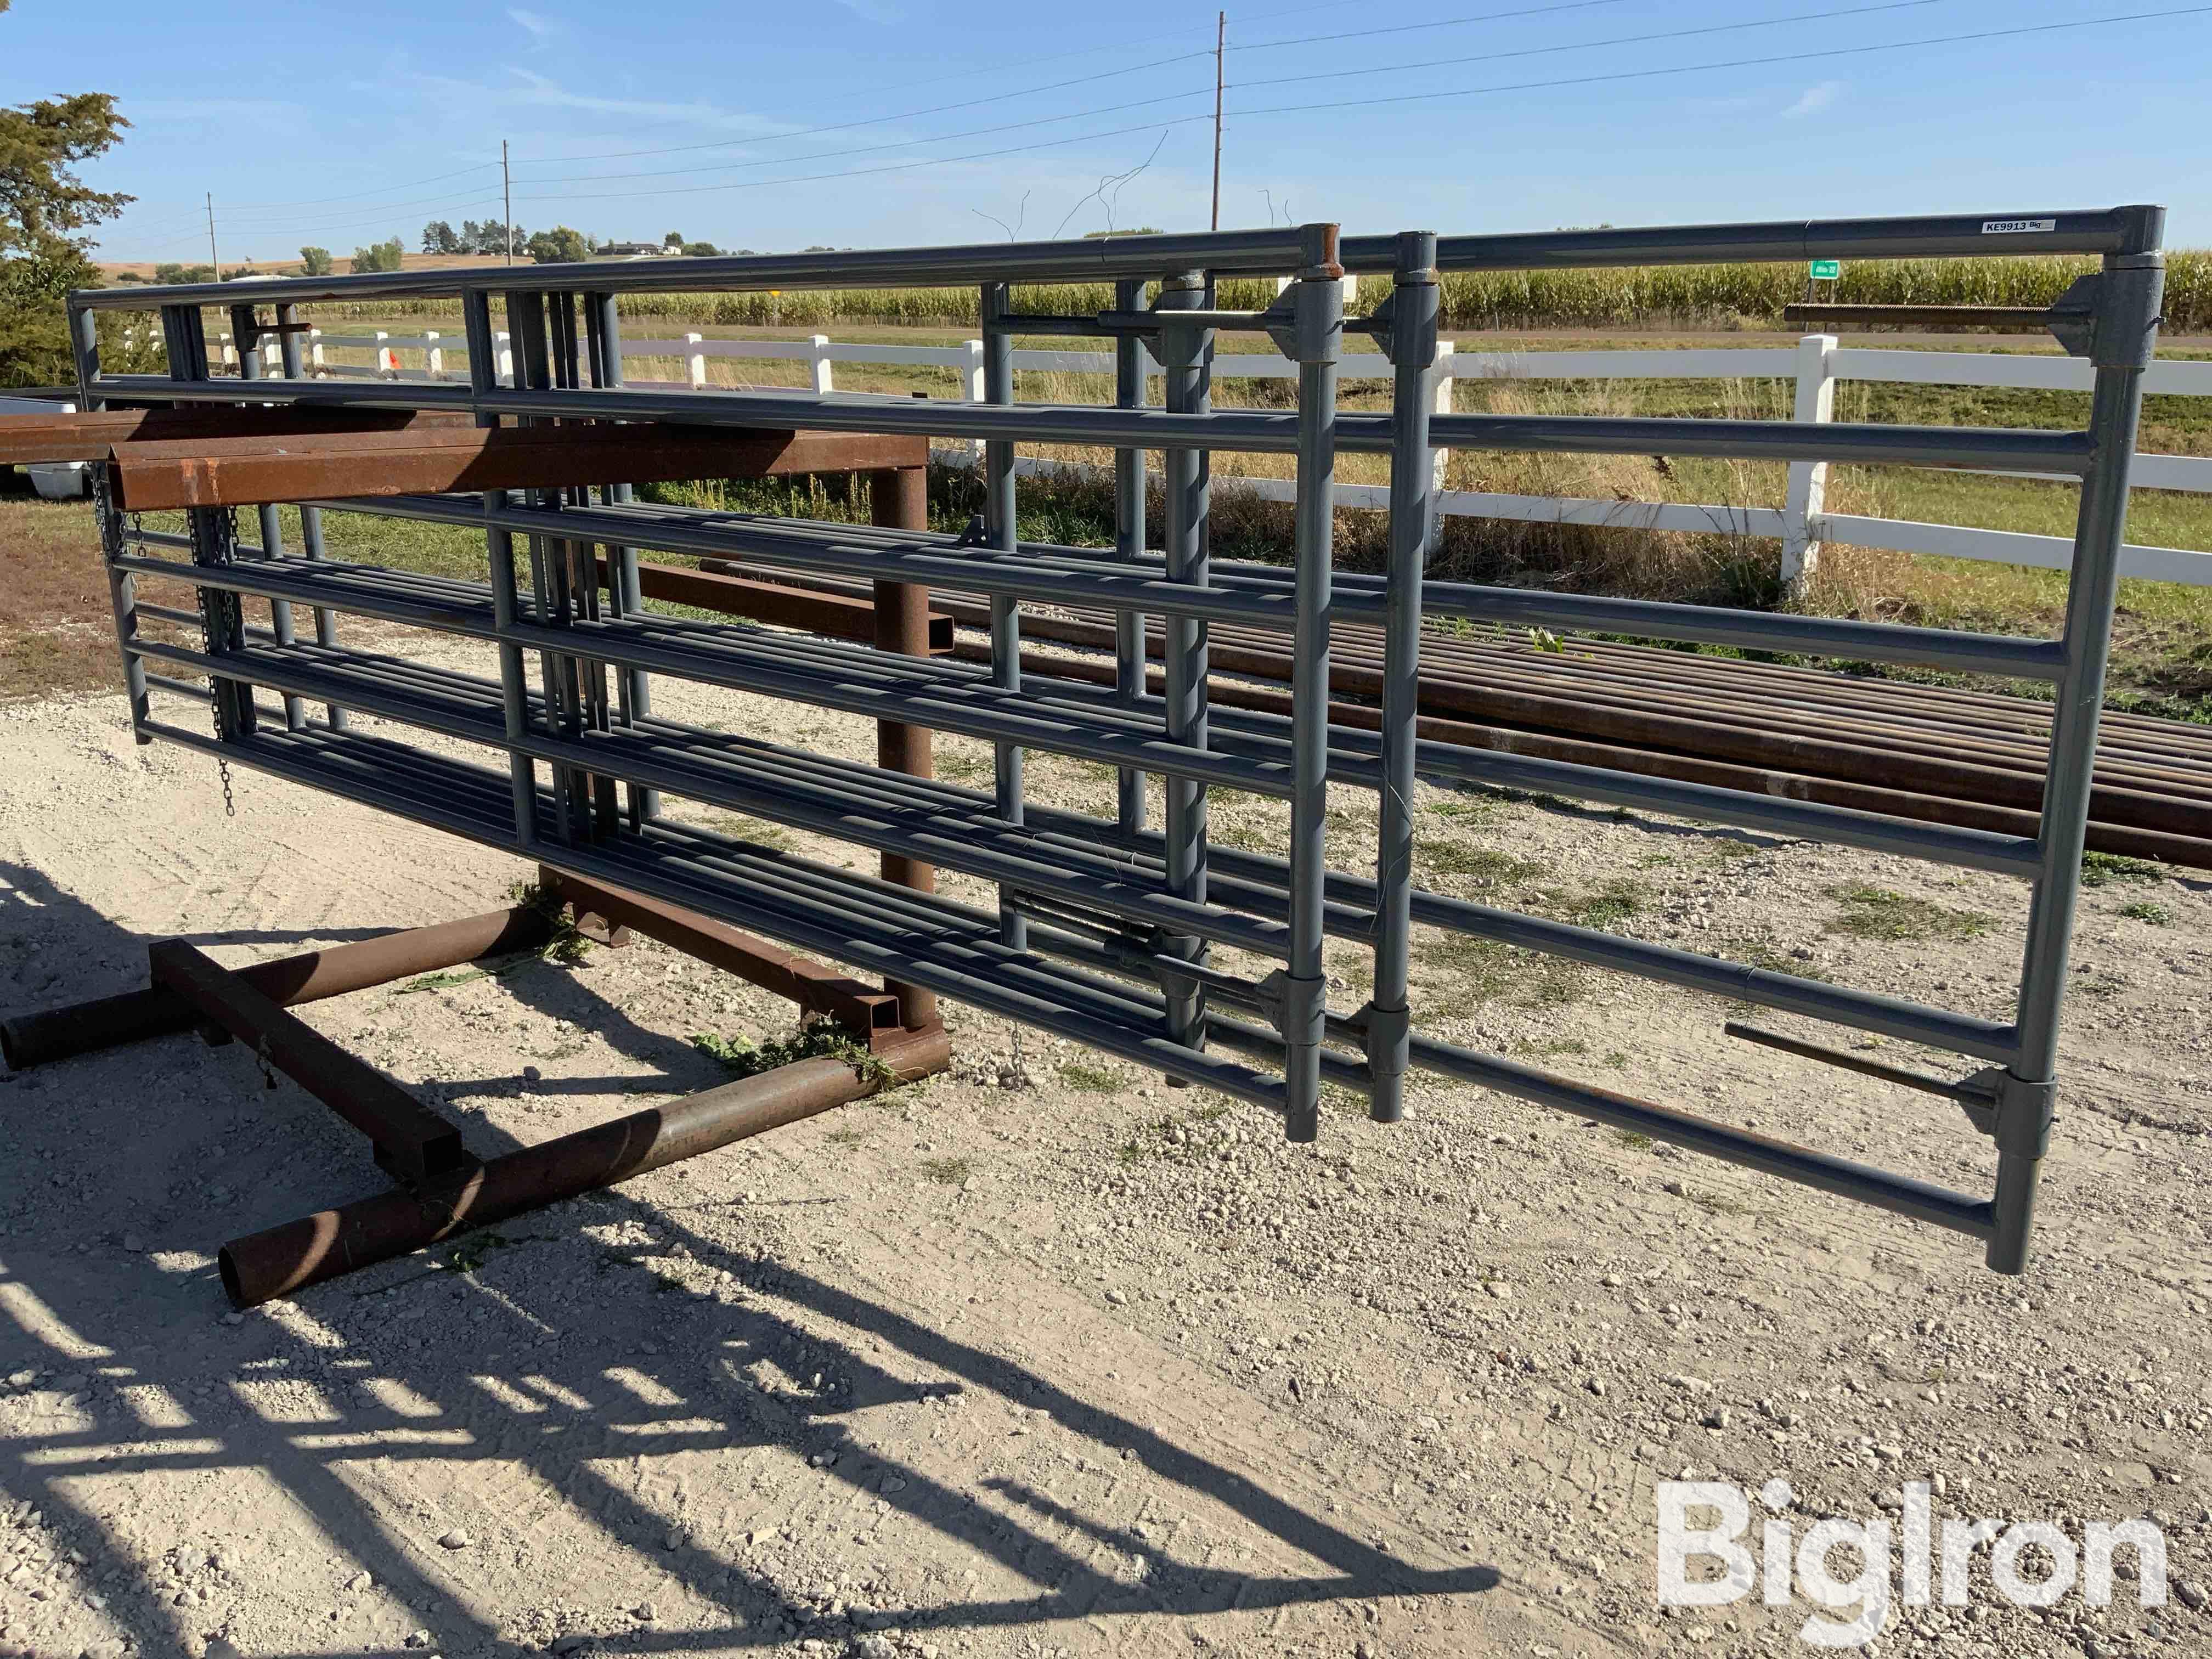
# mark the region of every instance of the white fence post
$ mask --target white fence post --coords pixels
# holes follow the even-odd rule
[[[1801,592],[1816,568],[1820,550],[1815,526],[1823,512],[1828,463],[1800,461],[1790,463],[1784,512],[1785,527],[1779,574],[1786,592]],[[1826,422],[1833,420],[1835,386],[1834,356],[1839,343],[1835,335],[1804,336],[1798,343],[1794,418],[1798,422]]]
[[[265,373],[271,377],[280,374],[282,368],[281,342],[276,337],[270,337],[264,341],[262,347],[262,358]]]
[[[984,342],[978,338],[961,343],[965,353],[965,362],[960,368],[965,400],[973,403],[985,402],[984,375]],[[972,448],[976,465],[981,467],[985,455],[985,441],[979,439],[972,441]]]
[[[702,392],[708,386],[705,354],[695,349],[703,342],[703,334],[695,331],[686,333],[684,337],[686,344],[695,348],[687,354],[687,369],[690,389]]]
[[[432,379],[442,379],[444,368],[440,334],[435,331],[426,331],[424,336],[426,356],[426,371]]]
[[[812,355],[810,360],[813,391],[818,394],[827,394],[834,390],[831,362],[828,349],[830,343],[828,336],[817,334],[810,337],[809,343]]]
[[[493,338],[496,363],[495,379],[510,386],[514,381],[513,362],[510,333],[507,331],[495,331]]]
[[[1455,342],[1441,339],[1437,344],[1436,376],[1432,414],[1448,416],[1454,412]],[[1434,451],[1433,471],[1433,489],[1437,491],[1443,490],[1449,451],[1441,447]]]
[[[389,368],[396,379],[397,367],[397,355],[389,350],[386,344],[389,337],[387,331],[377,330],[374,334],[372,364],[372,374],[382,376]]]
[[[316,376],[322,376],[325,368],[325,348],[323,343],[323,331],[319,327],[312,327],[308,332],[309,365]]]
[[[220,361],[223,367],[236,367],[238,361],[230,334],[226,331],[219,333],[220,349]]]

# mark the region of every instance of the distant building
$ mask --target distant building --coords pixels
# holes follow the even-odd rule
[[[594,257],[605,258],[635,258],[671,256],[681,254],[681,248],[678,245],[641,241],[637,242],[613,242],[603,245],[593,250]]]

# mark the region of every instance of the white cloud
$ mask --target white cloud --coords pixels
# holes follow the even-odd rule
[[[507,18],[531,35],[534,48],[543,50],[549,46],[562,27],[559,24],[540,14],[520,8],[507,8],[506,14]]]
[[[1802,118],[1826,110],[1836,102],[1846,88],[1846,83],[1840,81],[1826,81],[1809,87],[1783,112],[1785,118]]]

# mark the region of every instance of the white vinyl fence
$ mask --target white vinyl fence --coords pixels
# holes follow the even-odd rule
[[[1850,381],[2088,392],[2093,373],[2086,360],[2050,356],[1841,346],[1834,336],[1810,335],[1786,347],[1479,353],[1442,348],[1437,410],[1449,413],[1456,380],[1784,379],[1795,383],[1795,419],[1814,422],[1832,420],[1836,385]],[[1782,544],[1781,573],[1786,582],[1802,580],[1824,543],[2065,569],[2072,555],[2071,538],[1827,513],[1824,505],[1827,464],[1791,463],[1784,506],[1643,502],[1438,489],[1437,511],[1447,516],[1777,538]],[[836,362],[938,368],[953,371],[964,400],[982,401],[982,341],[932,347],[838,343],[820,334],[804,341],[709,339],[694,331],[676,339],[625,339],[623,356],[683,363],[684,378],[632,384],[708,390],[710,357],[803,362],[814,392],[833,392]],[[318,329],[307,337],[312,372],[330,376],[461,380],[466,377],[462,339],[437,333],[326,335]],[[2124,575],[2212,586],[2212,552],[2130,544],[2120,565]],[[2212,458],[2140,454],[2133,476],[2136,488],[2212,495]],[[2212,361],[2155,362],[2144,378],[2146,393],[2212,397]],[[1014,352],[1015,371],[1112,374],[1111,353],[1041,349]],[[1297,366],[1270,353],[1217,355],[1214,380],[1296,379]],[[1339,483],[1336,504],[1349,508],[1387,507],[1387,485]],[[1342,360],[1343,378],[1388,380],[1392,368],[1381,354],[1353,353]],[[1289,479],[1249,478],[1233,482],[1263,499],[1290,501],[1295,488]],[[1017,471],[1027,475],[1105,470],[1023,456]],[[495,335],[501,380],[512,381],[512,358],[505,331]],[[937,452],[945,459],[968,460],[981,445]],[[224,363],[237,361],[228,334],[220,337]],[[367,362],[337,361],[336,353],[367,354]],[[278,367],[274,341],[265,348],[271,373]],[[1446,457],[1437,453],[1439,484]]]

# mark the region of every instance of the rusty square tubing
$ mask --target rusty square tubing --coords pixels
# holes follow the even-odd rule
[[[730,562],[716,561],[696,568],[641,561],[637,567],[641,596],[859,643],[878,644],[878,610],[870,599],[823,592],[796,585],[744,576]],[[925,651],[907,651],[907,654],[947,655],[955,649],[954,618],[943,611],[924,611]],[[603,556],[599,562],[600,580],[607,580],[608,565]],[[882,586],[911,591],[896,583]]]
[[[545,912],[527,904],[230,969],[235,977],[282,1006],[296,1006],[483,958],[537,948],[547,942],[550,929]],[[0,1020],[0,1059],[14,1070],[191,1029],[196,1020],[192,1006],[167,986],[155,986]]]
[[[186,941],[169,939],[149,947],[152,977],[301,1085],[372,1139],[379,1164],[402,1182],[415,1185],[458,1175],[472,1164],[456,1127],[425,1107],[394,1081],[314,1030],[239,975],[226,969]]]
[[[419,1194],[390,1191],[230,1241],[217,1257],[223,1284],[235,1307],[246,1308],[429,1246],[451,1237],[626,1180],[848,1103],[890,1085],[945,1070],[950,1047],[941,1026],[921,1032],[900,1032],[865,1068],[830,1057],[800,1061],[489,1159],[462,1178]]]
[[[826,1018],[870,1045],[893,1039],[902,1027],[899,999],[781,947],[691,911],[582,877],[548,864],[539,866],[540,885],[556,892],[581,915],[593,915],[615,926],[624,926],[794,1003],[810,1013]]]

